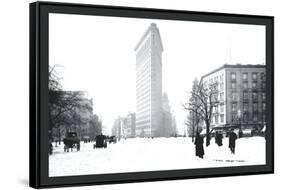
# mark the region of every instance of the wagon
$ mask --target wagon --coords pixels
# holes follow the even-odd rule
[[[63,140],[64,146],[64,152],[69,152],[69,150],[70,148],[72,152],[73,148],[76,148],[77,151],[81,150],[80,149],[80,139],[78,137],[76,132],[67,132],[66,136]]]
[[[109,143],[114,143],[114,145],[117,141],[116,136],[110,136],[109,139]]]
[[[97,135],[95,139],[95,144],[93,146],[94,150],[96,148],[107,148],[107,145],[106,136],[102,135]]]

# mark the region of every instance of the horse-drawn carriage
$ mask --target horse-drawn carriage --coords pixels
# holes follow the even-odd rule
[[[107,140],[106,136],[101,134],[102,135],[97,135],[95,139],[95,144],[93,146],[94,150],[96,148],[107,148]]]
[[[116,136],[110,136],[109,139],[109,143],[113,143],[116,144],[117,140]]]
[[[64,146],[64,152],[69,152],[69,150],[70,148],[72,152],[73,148],[77,148],[76,149],[78,152],[80,149],[80,139],[78,137],[76,132],[68,132],[67,131],[66,136],[63,140]]]

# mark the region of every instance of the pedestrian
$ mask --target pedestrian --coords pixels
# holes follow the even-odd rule
[[[204,155],[204,146],[203,148],[204,141],[203,137],[198,133],[200,132],[197,132],[195,140],[195,148],[196,156],[198,156],[198,157],[203,159]]]
[[[215,141],[218,146],[222,146],[224,144],[222,142],[223,136],[221,132],[216,131],[215,137]]]
[[[49,143],[49,154],[52,155],[53,151],[53,146],[51,140]]]
[[[237,136],[235,132],[234,133],[234,129],[231,129],[231,131],[229,135],[229,147],[231,151],[232,154],[235,154],[235,148]]]
[[[243,134],[243,132],[240,128],[239,130],[239,138],[242,138]]]

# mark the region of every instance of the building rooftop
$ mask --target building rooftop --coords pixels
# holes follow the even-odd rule
[[[201,80],[206,77],[222,69],[229,68],[265,68],[266,65],[258,64],[253,65],[251,64],[244,64],[246,65],[238,64],[224,64],[224,65],[206,74],[201,77]]]
[[[163,47],[160,34],[159,29],[158,29],[156,24],[155,23],[151,23],[147,30],[146,31],[142,36],[140,40],[137,44],[135,48],[134,47],[135,52],[139,47],[142,42],[151,30],[155,30],[157,34],[159,37],[159,42],[162,50],[163,52]]]

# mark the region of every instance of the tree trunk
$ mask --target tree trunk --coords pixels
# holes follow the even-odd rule
[[[60,146],[61,144],[61,132],[60,128],[58,128],[59,132],[58,136],[59,144]]]
[[[210,133],[209,135],[210,131],[210,126],[209,121],[206,121],[206,147],[210,145]]]
[[[194,118],[192,120],[192,142],[194,142],[194,135],[195,137],[194,133],[195,131]]]

